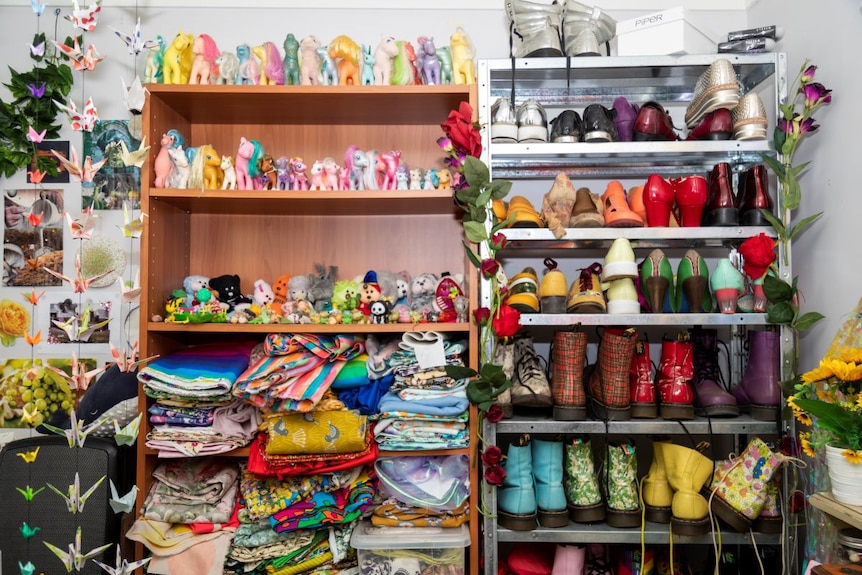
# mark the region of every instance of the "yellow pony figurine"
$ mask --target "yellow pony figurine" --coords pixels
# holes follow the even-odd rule
[[[475,65],[473,60],[475,56],[475,49],[470,39],[462,28],[458,27],[454,33],[450,36],[450,42],[452,55],[453,73],[454,84],[475,84]]]
[[[184,33],[181,29],[164,51],[162,74],[164,84],[187,84],[190,78],[194,55],[192,50],[194,39],[194,35]]]
[[[340,35],[333,39],[328,46],[329,56],[337,61],[338,75],[340,85],[361,85],[360,76],[361,57],[362,51],[361,46],[349,37],[344,35]]]

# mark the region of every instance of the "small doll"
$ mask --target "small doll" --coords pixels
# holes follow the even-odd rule
[[[371,303],[382,299],[381,288],[378,282],[376,272],[372,270],[365,274],[363,281],[360,285],[359,290],[359,304],[357,308],[364,316],[370,316],[371,312],[370,307]]]
[[[410,307],[412,311],[425,314],[434,310],[435,290],[439,281],[436,275],[429,273],[421,273],[413,278],[410,291],[411,299],[411,303]]]

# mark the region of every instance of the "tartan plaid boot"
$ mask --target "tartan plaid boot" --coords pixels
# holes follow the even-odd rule
[[[514,344],[509,340],[504,341],[500,340],[497,344],[492,361],[493,364],[501,366],[506,377],[510,382],[514,382]],[[496,397],[496,402],[502,409],[504,418],[512,418],[513,412],[511,390],[511,386]]]
[[[586,419],[586,400],[583,377],[586,358],[587,336],[585,332],[558,330],[554,336],[551,357],[551,387],[554,405],[553,418],[560,421],[578,421]]]
[[[531,407],[551,407],[553,403],[550,387],[545,371],[542,365],[541,360],[536,351],[531,336],[517,337],[514,344],[515,366],[515,375],[512,387],[512,403],[516,406]]]
[[[635,350],[637,334],[633,328],[624,329],[608,327],[602,336],[599,346],[597,364],[593,365],[589,380],[590,405],[597,418],[607,421],[630,420],[631,414],[629,380],[630,368]]]

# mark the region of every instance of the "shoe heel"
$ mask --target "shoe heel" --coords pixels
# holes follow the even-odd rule
[[[716,297],[719,312],[723,314],[733,314],[736,312],[739,293],[736,288],[723,288],[715,290],[715,299]]]
[[[680,218],[680,227],[700,227],[704,206],[702,205],[697,205],[693,206],[679,206]]]
[[[706,212],[703,216],[702,224],[705,226],[735,226],[739,225],[739,219],[738,208],[720,208]]]
[[[649,277],[646,281],[647,291],[649,299],[650,307],[652,313],[661,313],[662,311],[664,300],[669,287],[669,281],[663,277]]]
[[[683,281],[682,288],[685,296],[690,304],[691,313],[700,313],[702,309],[703,297],[707,284],[707,279],[702,276],[693,276]]]
[[[669,227],[670,223],[671,205],[658,201],[644,201],[647,218],[647,225],[650,227]]]

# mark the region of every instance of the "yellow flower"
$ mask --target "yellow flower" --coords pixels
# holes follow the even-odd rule
[[[844,381],[854,381],[862,379],[862,363],[858,364],[851,362],[842,362],[835,359],[835,376]]]
[[[804,411],[795,409],[793,413],[797,420],[802,424],[808,426],[812,426],[812,420],[810,416],[806,413]]]
[[[827,360],[821,360],[819,367],[807,372],[801,376],[803,383],[812,383],[828,379],[834,375],[834,372],[831,366]]]
[[[799,410],[799,408],[796,404],[795,402],[796,398],[795,396],[789,396],[786,401],[787,405],[792,409],[795,411]]]
[[[804,434],[800,433],[800,444],[804,454],[812,458],[816,457],[816,454],[807,436],[811,434]]]
[[[20,304],[9,299],[2,299],[0,302],[0,340],[5,346],[9,346],[13,344],[15,338],[25,337],[30,324],[30,316],[27,310]]]
[[[859,364],[862,363],[862,348],[855,348],[843,347],[834,352],[834,357],[846,362]]]
[[[841,452],[841,455],[851,463],[856,464],[862,462],[862,452],[848,449],[846,449]]]

